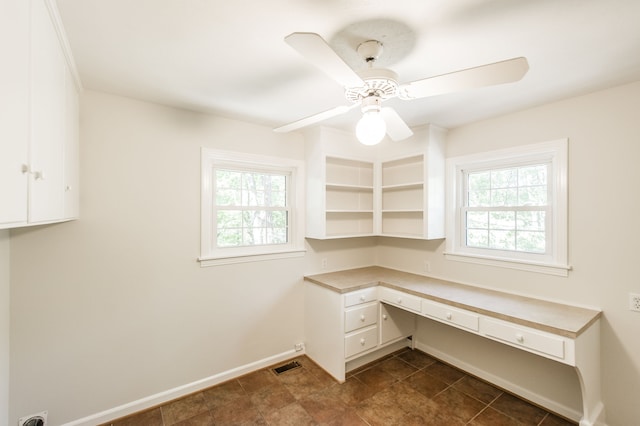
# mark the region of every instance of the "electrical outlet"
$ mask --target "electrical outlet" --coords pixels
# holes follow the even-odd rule
[[[328,259],[326,258],[322,258],[321,261],[321,269],[327,269],[328,265]]]
[[[304,348],[304,347],[303,343],[296,343],[294,346],[296,352],[302,351]]]
[[[640,294],[630,293],[629,294],[629,309],[632,311],[640,312]]]
[[[423,268],[424,272],[427,273],[431,272],[431,268],[430,263],[429,261],[424,261]]]

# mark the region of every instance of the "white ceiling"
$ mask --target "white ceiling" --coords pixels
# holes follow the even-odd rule
[[[412,101],[388,100],[388,104],[394,107],[411,127],[429,122],[451,128],[473,121],[640,79],[640,0],[85,0],[56,0],[84,87],[277,127],[300,118],[346,103],[342,88],[285,43],[282,38],[293,32],[318,32],[353,67],[361,67],[355,52],[356,45],[368,39],[379,39],[385,46],[379,64],[397,71],[401,83],[520,56],[527,57],[531,69],[520,82]],[[346,115],[323,124],[352,129],[360,113],[357,108]]]

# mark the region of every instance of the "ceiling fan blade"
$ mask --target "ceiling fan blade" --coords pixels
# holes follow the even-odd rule
[[[526,73],[529,68],[527,60],[524,56],[503,61],[419,80],[404,84],[400,88],[400,97],[403,99],[412,99],[451,93],[476,88],[513,82],[520,80]]]
[[[388,136],[394,141],[399,141],[407,138],[413,135],[413,132],[395,110],[389,107],[383,107],[380,112],[384,121],[385,121]]]
[[[327,43],[321,36],[315,33],[295,32],[285,37],[285,42],[288,44],[309,61],[339,83],[344,87],[358,87],[366,85],[363,81],[352,68],[347,65],[342,59]]]
[[[309,116],[288,124],[279,127],[274,129],[275,132],[283,133],[299,129],[322,121],[347,112],[359,104],[354,104],[352,105],[344,105],[340,106]]]

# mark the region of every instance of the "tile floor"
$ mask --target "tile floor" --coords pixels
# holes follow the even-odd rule
[[[345,383],[339,384],[309,359],[303,356],[296,358],[301,367],[276,375],[270,367],[201,391],[153,409],[110,422],[102,426],[193,426],[226,425],[324,425],[375,426],[379,425],[504,426],[528,425],[551,426],[566,426],[575,424],[519,399],[419,351],[408,348],[349,373]]]

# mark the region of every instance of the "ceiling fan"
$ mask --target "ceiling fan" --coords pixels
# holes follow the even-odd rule
[[[360,105],[363,115],[356,127],[356,135],[359,141],[366,145],[374,145],[381,141],[387,133],[394,142],[410,137],[413,133],[409,127],[393,108],[381,106],[385,100],[396,97],[405,100],[410,100],[476,88],[519,81],[529,69],[526,57],[519,57],[463,70],[400,84],[396,73],[389,69],[375,68],[375,62],[382,53],[383,44],[376,40],[369,40],[362,43],[357,47],[357,53],[369,67],[358,73],[348,66],[320,35],[313,33],[295,32],[285,37],[284,41],[313,64],[344,87],[348,103],[301,119],[274,129],[277,132],[287,132],[308,126],[347,112]]]

